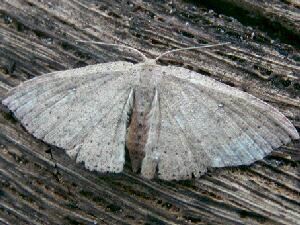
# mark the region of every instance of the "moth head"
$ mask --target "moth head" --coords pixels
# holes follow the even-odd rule
[[[151,59],[147,58],[144,62],[141,63],[147,66],[152,66],[157,64],[155,59]]]

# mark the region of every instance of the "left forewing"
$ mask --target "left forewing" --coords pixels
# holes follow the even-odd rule
[[[176,179],[187,179],[193,176],[197,177],[204,173],[208,167],[218,167],[244,165],[248,165],[257,160],[260,160],[274,149],[295,139],[299,138],[297,131],[288,119],[276,109],[251,95],[216,81],[210,78],[182,68],[174,67],[166,67],[159,89],[161,116],[161,126],[158,144],[158,150],[161,156],[158,166],[158,172],[160,177],[167,180]]]

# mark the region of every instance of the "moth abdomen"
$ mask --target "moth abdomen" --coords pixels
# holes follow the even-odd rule
[[[131,162],[132,170],[135,172],[139,172],[141,169],[142,162],[146,154],[146,149],[147,144],[150,140],[149,139],[149,133],[151,126],[153,123],[152,119],[159,119],[151,117],[151,113],[153,105],[152,103],[155,97],[155,93],[156,93],[155,89],[149,88],[138,88],[135,92],[134,102],[133,105],[132,114],[130,119],[130,123],[127,130],[127,135],[126,146],[128,150]]]

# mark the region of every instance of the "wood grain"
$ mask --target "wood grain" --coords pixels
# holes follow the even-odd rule
[[[252,25],[239,21],[236,15],[223,14],[220,10],[211,10],[210,5],[204,4],[199,5],[192,1],[138,1],[50,0],[2,0],[0,4],[0,95],[2,100],[9,88],[23,81],[47,72],[78,67],[90,64],[120,60],[137,62],[139,58],[135,53],[113,48],[74,42],[79,39],[127,44],[140,50],[150,57],[174,48],[198,45],[204,43],[220,43],[229,41],[233,44],[226,48],[206,49],[195,51],[188,51],[166,56],[159,61],[164,65],[171,64],[185,67],[207,75],[252,94],[275,106],[289,118],[300,130],[300,90],[299,43],[288,43],[286,34],[270,34],[268,30],[264,30],[260,19]],[[29,135],[11,115],[4,106],[1,106],[0,123],[0,224],[203,224],[299,224],[300,218],[300,165],[300,142],[296,141],[280,149],[266,159],[246,167],[220,169],[212,171],[199,180],[180,182],[147,181],[132,173],[129,164],[121,175],[102,175],[88,171],[68,158],[61,149],[48,146]],[[250,2],[260,7],[260,12],[276,5],[277,9],[272,11],[273,15],[260,13],[268,21],[272,18],[286,29],[299,27],[299,22],[283,12],[294,12],[293,17],[299,17],[297,1],[282,1],[270,0],[267,8],[259,1],[224,1],[251,12]],[[293,37],[299,38],[299,33],[293,31]],[[235,2],[245,3],[243,7]],[[289,27],[285,24],[289,21]]]

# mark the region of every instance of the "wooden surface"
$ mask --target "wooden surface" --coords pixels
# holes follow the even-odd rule
[[[87,44],[76,44],[75,40],[80,39],[127,44],[142,51],[149,57],[153,57],[164,51],[178,47],[198,45],[204,43],[218,43],[230,41],[231,46],[212,49],[182,52],[164,57],[159,63],[184,66],[255,95],[276,107],[288,117],[300,130],[300,101],[299,0],[277,0],[260,1],[248,0],[236,1],[232,0],[212,1],[149,1],[131,0],[127,1],[65,0],[0,0],[0,98],[2,99],[9,88],[23,81],[47,72],[118,60],[138,61],[138,56],[127,51]],[[0,106],[0,224],[265,224],[300,224],[300,142],[296,141],[281,148],[269,157],[250,166],[213,170],[199,180],[176,182],[148,181],[131,172],[128,165],[121,175],[103,175],[87,171],[81,165],[77,165],[64,154],[62,150],[47,145],[29,135],[11,115],[4,106]]]

